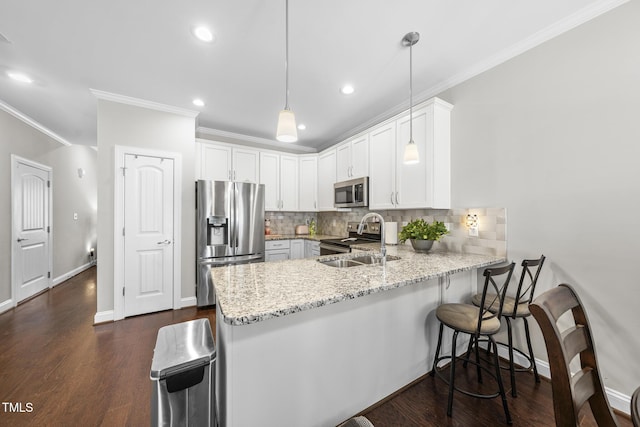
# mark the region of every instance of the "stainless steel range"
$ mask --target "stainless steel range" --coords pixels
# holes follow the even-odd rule
[[[358,235],[357,232],[359,222],[348,222],[347,227],[348,237],[340,239],[324,239],[320,241],[320,255],[325,255],[345,253],[351,252],[351,246],[366,243],[379,243],[381,240],[381,223],[365,223],[362,235]]]

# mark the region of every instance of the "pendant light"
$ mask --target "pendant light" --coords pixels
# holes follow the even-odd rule
[[[289,54],[288,5],[288,0],[285,0],[285,7],[286,11],[285,16],[286,38],[285,72],[286,80],[285,107],[279,114],[277,129],[276,140],[283,142],[292,143],[297,141],[297,132],[294,112],[289,109],[289,77],[288,66]]]
[[[403,44],[410,46],[410,119],[410,139],[405,147],[404,154],[404,164],[415,164],[419,163],[419,155],[417,146],[414,141],[412,135],[412,112],[413,104],[412,95],[413,91],[412,80],[412,48],[419,40],[419,33],[415,32],[410,32],[405,35],[403,39]]]

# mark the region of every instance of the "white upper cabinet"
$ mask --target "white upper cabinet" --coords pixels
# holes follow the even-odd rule
[[[234,181],[258,183],[259,177],[259,151],[225,144],[204,142],[198,142],[196,146],[198,154],[196,168],[198,179],[225,181]]]
[[[321,153],[318,157],[318,211],[326,211],[335,210],[334,203],[334,188],[333,186],[336,181],[336,149],[330,149]]]
[[[199,160],[199,166],[197,170],[198,179],[220,181],[227,181],[231,180],[232,161],[231,147],[207,143],[197,143],[196,147],[199,147],[199,153],[196,151],[197,160]]]
[[[280,210],[290,211],[294,211],[298,210],[299,171],[298,166],[298,160],[297,156],[288,156],[282,155],[280,158],[280,190],[281,206]]]
[[[417,146],[419,154],[419,164],[405,165],[403,161],[404,149],[410,138],[410,122],[408,113],[393,122],[375,129],[370,134],[370,209],[450,208],[450,117],[451,105],[435,97],[413,110],[413,139]]]
[[[336,147],[336,170],[337,174],[336,179],[338,182],[368,175],[369,163],[369,139],[368,135],[363,135]]]
[[[299,211],[317,211],[318,207],[317,200],[318,202],[318,156],[314,154],[315,155],[304,155],[299,157]]]
[[[370,209],[394,209],[396,204],[394,198],[396,190],[395,175],[396,141],[396,123],[392,122],[377,127],[372,130],[369,135],[370,145],[370,161],[369,190],[369,205]]]
[[[276,153],[268,152],[260,152],[260,183],[265,185],[265,210],[270,211],[294,211],[298,210],[298,158],[294,156],[280,155]]]
[[[242,182],[259,183],[259,152],[255,150],[243,148],[233,148],[232,152],[233,178],[234,181]]]

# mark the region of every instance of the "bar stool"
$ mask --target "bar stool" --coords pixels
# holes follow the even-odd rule
[[[487,268],[484,272],[484,283],[480,306],[455,303],[441,304],[436,311],[436,316],[440,322],[438,341],[434,361],[430,375],[434,376],[436,374],[449,385],[447,415],[451,417],[454,390],[476,398],[490,398],[501,397],[506,418],[508,424],[512,424],[501,375],[496,343],[493,337],[500,329],[500,317],[507,288],[516,263],[512,263],[506,266]],[[475,393],[459,388],[454,385],[455,376],[456,348],[457,335],[461,332],[470,335],[470,346],[475,343],[475,361],[470,360],[470,350],[465,354],[465,363],[470,362],[476,365],[478,382],[482,383],[481,371],[484,370],[496,378],[499,390],[495,393],[483,394]],[[481,366],[478,345],[479,340],[486,341],[493,347],[492,360],[495,370],[495,375],[485,366]],[[453,330],[451,355],[439,356],[442,343],[444,325]],[[440,372],[438,366],[439,361],[450,359],[450,375],[448,381]],[[481,307],[494,306],[498,308],[495,313]],[[492,296],[487,293],[490,286],[496,292]]]
[[[527,318],[531,315],[528,306],[533,300],[536,286],[538,278],[546,257],[543,255],[538,259],[526,259],[521,262],[522,270],[517,290],[515,297],[505,296],[504,305],[501,316],[506,320],[507,326],[508,344],[506,344],[509,351],[509,365],[511,385],[511,393],[513,397],[517,397],[516,383],[515,378],[515,372],[528,372],[533,370],[535,382],[539,383],[540,379],[535,362],[531,341],[529,327]],[[523,319],[527,346],[529,354],[528,355],[513,345],[513,337],[511,321],[511,320]],[[515,368],[514,361],[514,351],[526,358],[529,363],[528,367],[520,368]],[[472,299],[473,304],[477,306],[481,305],[482,294],[477,294]],[[497,312],[495,307],[489,305],[488,309],[493,312]],[[498,342],[499,345],[505,345],[504,343]],[[491,301],[490,297],[484,301]],[[535,272],[531,270],[536,267]]]

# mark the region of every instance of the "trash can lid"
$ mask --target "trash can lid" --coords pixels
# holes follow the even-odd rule
[[[215,357],[216,352],[209,320],[205,318],[166,326],[159,329],[153,356],[150,375],[152,379],[162,379],[195,368],[209,364]]]

